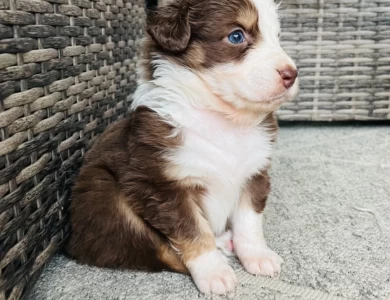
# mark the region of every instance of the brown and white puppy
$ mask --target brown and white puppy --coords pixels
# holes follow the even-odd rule
[[[237,279],[224,254],[229,251],[231,238],[235,253],[247,271],[253,274],[272,276],[280,271],[282,259],[266,245],[262,228],[263,212],[270,186],[267,170],[270,163],[271,151],[277,128],[272,112],[298,92],[296,66],[279,45],[280,28],[277,13],[277,7],[272,0],[177,0],[159,8],[148,20],[147,33],[139,70],[140,80],[133,100],[130,117],[110,127],[87,154],[73,190],[71,208],[72,233],[67,248],[68,252],[80,262],[102,267],[138,269],[157,271],[165,269],[190,274],[201,292],[225,293],[234,289]]]

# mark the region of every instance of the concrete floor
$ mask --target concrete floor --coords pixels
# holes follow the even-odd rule
[[[390,300],[390,127],[380,126],[372,127],[324,127],[295,126],[282,128],[273,160],[272,173],[273,191],[266,209],[265,233],[271,247],[286,260],[279,278],[254,277],[244,272],[235,260],[233,265],[238,275],[240,284],[235,292],[226,296],[204,296],[199,293],[189,277],[171,273],[151,274],[137,272],[106,270],[82,266],[61,256],[56,256],[47,267],[28,299],[42,300],[49,299],[138,299],[215,299],[263,300],[302,299],[351,299],[356,300],[379,299]]]

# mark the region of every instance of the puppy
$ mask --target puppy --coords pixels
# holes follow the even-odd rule
[[[273,113],[282,103],[293,98],[298,90],[297,70],[292,60],[282,49],[279,43],[280,28],[277,13],[277,7],[272,0],[176,0],[158,8],[148,19],[146,36],[139,68],[139,85],[134,95],[129,117],[108,128],[87,154],[73,189],[71,207],[71,219],[72,231],[67,248],[69,254],[80,262],[101,267],[135,269],[156,271],[167,270],[190,274],[201,292],[223,294],[235,289],[236,277],[225,256],[232,248],[245,269],[251,274],[272,276],[280,271],[282,259],[267,246],[262,229],[263,211],[270,188],[268,169],[277,126]]]

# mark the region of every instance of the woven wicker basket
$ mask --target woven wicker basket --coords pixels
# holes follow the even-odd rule
[[[283,33],[282,38],[282,43],[287,52],[295,59],[299,68],[301,92],[299,97],[295,101],[285,104],[278,114],[279,118],[285,120],[371,120],[376,119],[383,120],[390,119],[390,0],[283,0],[281,7]]]
[[[66,209],[68,205],[69,187],[86,149],[106,126],[124,116],[128,106],[125,99],[135,88],[135,66],[145,15],[144,0],[47,0],[0,0],[0,299],[19,299],[39,275],[43,265],[60,246],[68,232]]]

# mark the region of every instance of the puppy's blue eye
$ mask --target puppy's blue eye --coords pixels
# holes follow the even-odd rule
[[[240,44],[244,42],[245,41],[245,37],[243,32],[240,30],[235,30],[235,31],[230,34],[229,34],[228,38],[231,43],[236,44]]]

